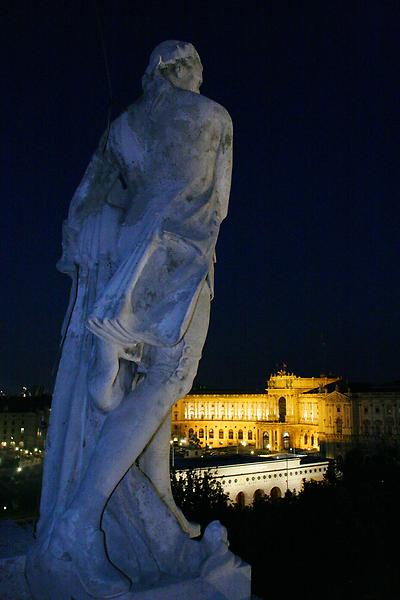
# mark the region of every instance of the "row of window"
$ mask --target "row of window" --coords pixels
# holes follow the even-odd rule
[[[299,472],[297,471],[289,471],[289,476],[306,474],[319,473],[326,472],[327,468],[323,467],[324,468],[318,467],[320,468],[308,469]],[[270,473],[269,475],[257,476],[258,477],[252,476],[251,479],[252,481],[264,479],[268,479],[286,476],[286,473],[282,474],[283,473],[276,474],[276,473],[272,475]],[[227,480],[228,484],[237,483],[239,479],[231,479]],[[246,476],[246,481],[249,482],[250,478]]]
[[[200,428],[196,436],[200,439],[204,439],[204,429]],[[244,434],[243,430],[239,430],[237,434],[238,440],[244,440]],[[208,439],[214,439],[214,430],[209,428],[208,433]],[[218,435],[218,439],[224,439],[224,430],[219,428]],[[228,439],[234,439],[234,432],[231,428],[228,432]],[[250,429],[247,433],[247,440],[253,440],[253,433]],[[194,430],[191,428],[188,433],[189,439],[194,436]]]

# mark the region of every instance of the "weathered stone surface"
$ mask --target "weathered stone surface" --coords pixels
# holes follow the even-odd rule
[[[1,600],[29,600],[31,596],[28,589],[24,573],[26,560],[25,557],[27,552],[34,542],[32,527],[26,526],[21,526],[12,521],[0,521],[0,596]]]
[[[232,165],[232,125],[227,111],[199,93],[203,69],[198,55],[192,44],[170,41],[159,45],[153,52],[143,80],[143,96],[114,121],[99,146],[73,198],[63,232],[63,254],[57,268],[73,277],[71,298],[63,328],[63,350],[55,387],[45,461],[41,510],[36,543],[27,555],[26,573],[34,598],[110,598],[135,593],[144,586],[158,587],[163,581],[202,580],[200,585],[218,589],[217,581],[225,579],[223,573],[247,571],[229,552],[223,527],[214,524],[201,542],[190,538],[199,535],[198,525],[188,522],[173,500],[169,478],[170,407],[191,389],[208,329],[215,249],[220,225],[227,213]],[[221,576],[209,581],[208,572],[221,570]]]

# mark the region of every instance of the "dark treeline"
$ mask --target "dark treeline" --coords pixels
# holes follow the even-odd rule
[[[347,598],[369,600],[400,598],[400,575],[398,566],[400,482],[400,451],[383,447],[370,454],[354,451],[349,454],[339,469],[332,464],[324,481],[306,483],[301,493],[295,495],[288,493],[286,497],[275,501],[265,497],[245,509],[230,506],[225,502],[222,488],[201,482],[201,478],[194,476],[192,490],[186,490],[186,497],[182,498],[182,489],[175,496],[189,519],[199,521],[203,528],[213,519],[218,519],[227,527],[231,550],[252,565],[252,590],[259,598]],[[208,504],[202,496],[206,491],[212,500]]]

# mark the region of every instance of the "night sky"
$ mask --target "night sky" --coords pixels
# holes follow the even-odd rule
[[[113,118],[141,94],[141,78],[153,46],[166,39],[180,39],[194,43],[205,67],[202,93],[228,108],[234,123],[234,171],[229,216],[222,226],[217,249],[216,295],[208,337],[196,382],[211,388],[259,389],[283,361],[298,375],[338,374],[353,381],[386,381],[400,379],[399,354],[399,110],[400,3],[385,1],[190,1],[174,2],[98,0],[114,95]],[[2,104],[1,111],[1,237],[0,387],[13,392],[22,385],[44,384],[50,389],[59,341],[59,332],[69,293],[69,279],[55,270],[61,247],[61,225],[75,190],[106,125],[108,90],[94,1],[25,1],[3,3],[1,11]]]

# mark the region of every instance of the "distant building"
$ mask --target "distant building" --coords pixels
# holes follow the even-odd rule
[[[192,393],[177,402],[172,408],[172,437],[187,440],[194,436],[202,447],[216,448],[241,445],[275,452],[288,451],[292,448],[323,453],[327,457],[343,456],[353,446],[369,446],[384,441],[390,444],[397,444],[400,439],[400,386],[376,386],[356,384],[347,384],[337,377],[300,377],[285,371],[280,371],[270,377],[266,391],[260,394],[215,392],[203,393]]]
[[[0,449],[18,448],[24,451],[43,451],[45,446],[45,441],[49,418],[50,408],[50,397],[46,396],[41,397],[25,396],[27,397],[4,397],[0,398]]]

